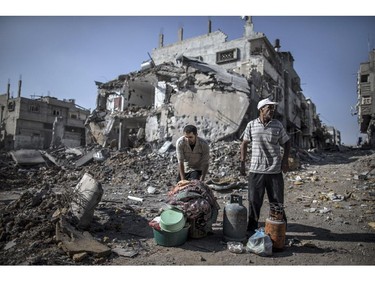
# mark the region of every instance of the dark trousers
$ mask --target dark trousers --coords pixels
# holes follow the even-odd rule
[[[202,171],[200,170],[194,170],[196,171],[192,171],[188,173],[185,173],[185,179],[187,180],[191,180],[195,179],[199,180],[202,174]],[[177,178],[177,182],[179,182],[181,180],[180,173]]]
[[[260,211],[263,203],[265,191],[267,192],[268,199],[270,204],[284,204],[284,182],[282,173],[277,174],[268,174],[250,173],[248,179],[248,191],[249,209],[248,211],[249,217],[247,230],[252,231],[258,228],[258,223],[260,215]],[[286,216],[284,211],[284,219],[286,223]]]

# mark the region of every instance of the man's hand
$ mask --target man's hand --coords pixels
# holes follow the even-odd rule
[[[241,161],[240,164],[240,174],[244,176],[246,175],[245,162],[246,161]]]
[[[285,160],[284,158],[282,162],[282,166],[281,169],[282,167],[282,172],[286,173],[289,169],[289,164],[288,159]]]

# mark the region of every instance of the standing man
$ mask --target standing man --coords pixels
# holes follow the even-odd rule
[[[241,164],[240,171],[242,175],[246,175],[245,170],[245,163],[247,152],[247,146],[251,142],[251,153],[250,172],[248,178],[249,217],[247,229],[250,235],[258,228],[258,222],[265,192],[266,191],[270,203],[280,204],[284,205],[284,181],[282,172],[288,171],[288,159],[290,148],[290,141],[285,129],[279,120],[273,119],[275,107],[278,103],[274,102],[268,98],[260,100],[257,106],[259,113],[259,118],[253,120],[248,123],[244,133],[243,140],[240,147],[241,157]],[[284,147],[284,152],[282,156],[280,147]],[[284,219],[286,223],[285,211],[284,213]]]
[[[204,181],[208,171],[209,163],[209,145],[207,141],[200,137],[198,137],[197,128],[193,125],[188,125],[184,127],[183,132],[184,135],[179,138],[176,142],[176,148],[179,174],[176,181],[197,179],[198,180]]]

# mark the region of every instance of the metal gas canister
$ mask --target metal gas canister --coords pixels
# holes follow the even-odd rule
[[[237,241],[241,242],[246,240],[247,220],[247,209],[242,204],[242,196],[233,194],[231,196],[230,203],[225,206],[223,214],[223,235],[225,241]]]
[[[282,251],[284,247],[285,243],[286,233],[286,223],[284,219],[284,206],[281,204],[270,204],[270,210],[269,217],[266,219],[265,224],[265,233],[269,235],[272,241],[273,246],[273,250],[278,251]]]

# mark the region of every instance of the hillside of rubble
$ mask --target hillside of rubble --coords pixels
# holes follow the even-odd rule
[[[247,179],[239,174],[240,142],[234,141],[211,143],[210,169],[206,183],[211,188],[220,208],[212,233],[200,238],[189,238],[183,245],[176,247],[163,247],[156,243],[149,222],[159,214],[166,202],[168,192],[176,185],[177,164],[174,146],[161,150],[163,144],[142,144],[137,147],[118,151],[109,149],[103,150],[97,147],[63,148],[41,152],[44,161],[27,165],[18,163],[9,152],[1,151],[0,164],[0,265],[250,265],[375,265],[375,155],[372,150],[364,150],[343,146],[339,151],[317,150],[312,151],[292,150],[290,161],[291,170],[285,174],[285,208],[288,218],[285,249],[266,257],[247,252],[235,253],[229,250],[227,243],[223,241],[223,211],[233,193],[243,197],[243,205],[247,207]],[[103,194],[88,228],[83,230],[78,228],[67,214],[72,195],[71,191],[87,172],[103,186]],[[261,225],[268,215],[268,202],[266,196],[262,210]],[[100,157],[93,157],[100,152]]]

